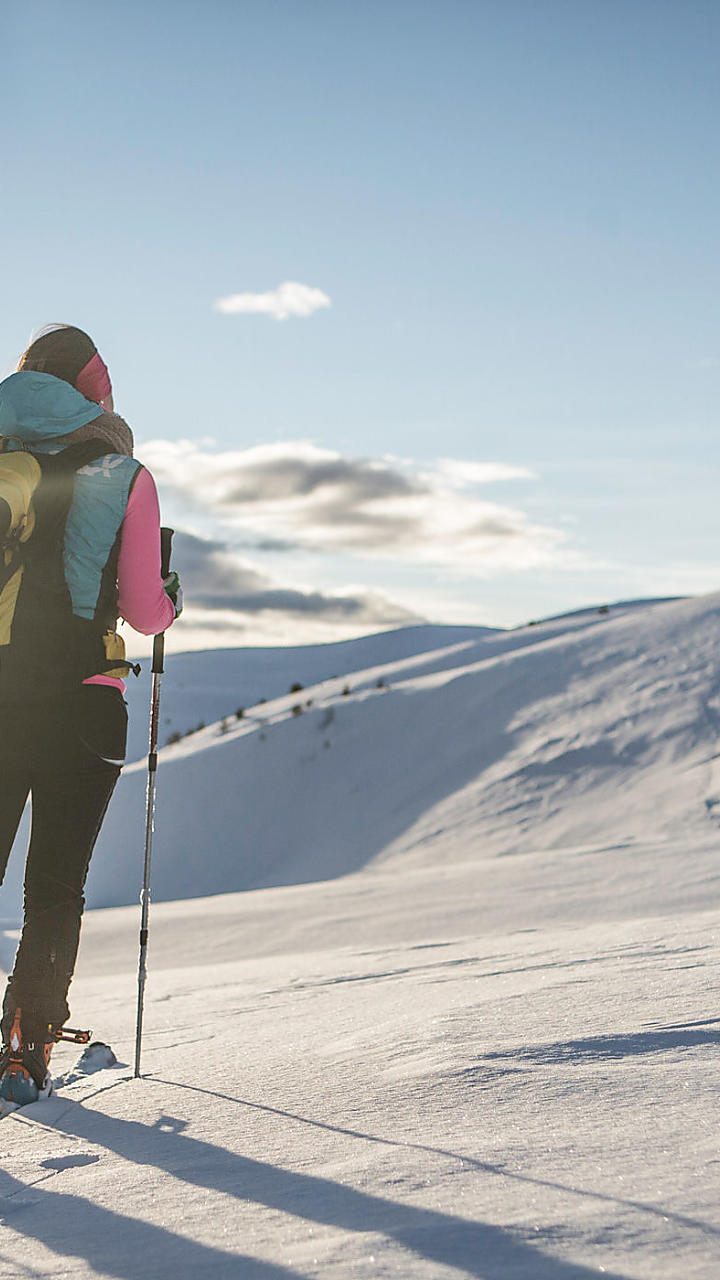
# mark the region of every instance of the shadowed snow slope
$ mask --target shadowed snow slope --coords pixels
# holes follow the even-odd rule
[[[342,642],[292,647],[256,647],[167,655],[162,700],[160,742],[162,746],[172,733],[186,733],[202,722],[209,724],[257,702],[285,694],[295,682],[307,685],[454,644],[498,633],[491,628],[426,624],[403,628]],[[150,689],[150,659],[143,659],[140,679],[129,678],[125,697],[130,711],[127,761],[137,760],[148,751],[148,709]]]
[[[242,720],[211,725],[161,753],[153,871],[154,895],[159,900],[323,879],[351,872],[374,859],[402,857],[415,865],[548,848],[710,834],[715,828],[720,789],[713,772],[720,717],[717,652],[720,623],[720,596],[617,611],[607,618],[591,612],[512,632],[486,632],[330,680],[250,709]],[[127,768],[114,797],[90,875],[91,905],[120,905],[137,899],[142,842],[145,771],[143,762]]]
[[[402,657],[402,634],[395,632],[344,645],[285,651],[283,676],[276,666],[272,679],[287,686],[288,673],[335,669],[342,650],[355,669],[251,708],[235,719],[234,684],[224,699],[228,717],[160,751],[152,891],[157,901],[323,879],[352,872],[373,860],[401,858],[417,866],[525,851],[712,834],[720,811],[720,778],[714,776],[720,705],[716,651],[720,625],[720,595],[700,599],[615,608],[608,617],[592,610],[509,632],[462,628],[411,628]],[[126,767],[112,802],[91,869],[87,893],[91,907],[136,902],[141,878],[146,770],[142,761]],[[196,655],[214,709],[221,705],[222,681],[238,671],[243,652]],[[256,662],[273,665],[263,651],[245,651],[248,679],[259,680]],[[8,903],[20,871],[17,864],[2,897]],[[162,697],[174,697],[172,669],[166,676]],[[375,664],[359,670],[359,654]],[[0,900],[3,915],[16,914]]]

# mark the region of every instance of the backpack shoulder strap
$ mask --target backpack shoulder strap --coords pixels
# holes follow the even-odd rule
[[[62,467],[63,471],[78,471],[92,462],[114,451],[107,441],[93,438],[66,447],[60,453],[41,456],[53,458],[55,465]]]

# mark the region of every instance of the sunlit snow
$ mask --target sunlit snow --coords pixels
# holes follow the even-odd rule
[[[2,1121],[0,1276],[237,1277],[241,1280],[484,1277],[490,1280],[713,1279],[720,1273],[716,1116],[720,1014],[717,1007],[720,774],[719,595],[700,599],[593,610],[510,632],[465,628],[413,628],[331,647],[189,655],[170,660],[163,688],[164,736],[207,724],[161,751],[142,1079],[132,1079],[145,767],[141,757],[147,687],[132,690],[136,763],[127,767],[112,803],[88,883],[89,910],[72,994],[73,1020],[112,1044],[120,1063]],[[10,964],[19,907],[19,851],[0,901],[6,924],[2,960]],[[60,1046],[52,1059],[58,1073],[73,1062],[73,1048]]]

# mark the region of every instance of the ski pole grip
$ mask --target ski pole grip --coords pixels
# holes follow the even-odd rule
[[[153,658],[151,670],[153,673],[162,674],[164,671],[164,632],[155,635],[153,641]]]
[[[161,527],[160,533],[161,537],[161,576],[164,580],[170,573],[171,548],[174,529],[167,527]],[[153,649],[153,661],[151,669],[153,673],[162,674],[164,670],[164,633],[160,633],[154,636]]]
[[[160,533],[161,537],[161,575],[164,579],[169,575],[170,571],[171,547],[174,530],[168,527],[161,527]]]

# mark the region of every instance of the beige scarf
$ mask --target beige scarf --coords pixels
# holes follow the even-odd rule
[[[56,437],[56,442],[65,446],[95,439],[107,444],[111,452],[124,455],[132,456],[134,443],[132,431],[122,417],[112,412],[102,412],[98,418],[61,437]]]

